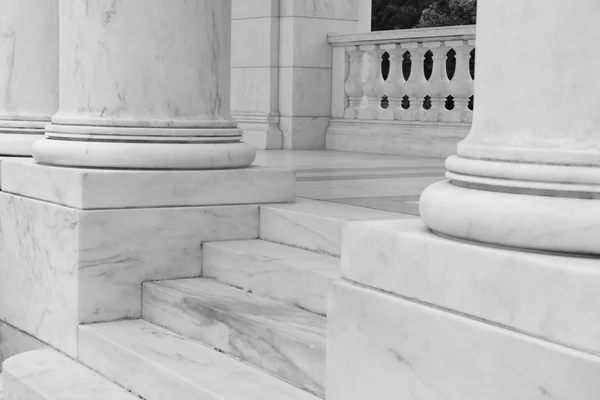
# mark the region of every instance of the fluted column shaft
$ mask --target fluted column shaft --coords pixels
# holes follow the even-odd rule
[[[2,0],[0,4],[0,155],[23,156],[31,156],[31,144],[43,136],[45,126],[58,108],[58,0]]]
[[[34,145],[34,156],[40,163],[87,167],[174,169],[234,168],[247,166],[253,163],[255,152],[250,145],[240,142],[241,134],[230,114],[231,0],[60,0],[60,95],[59,108],[47,130],[47,138]]]
[[[471,134],[458,146],[458,155],[450,158],[447,163],[449,181],[433,185],[422,195],[421,210],[424,221],[434,230],[450,236],[498,245],[537,250],[600,255],[598,240],[600,236],[600,109],[593,97],[600,89],[600,54],[598,47],[600,36],[595,16],[600,15],[600,3],[596,0],[576,0],[569,2],[548,2],[544,0],[509,0],[505,1],[483,0],[478,4],[476,81],[475,88],[477,102]]]

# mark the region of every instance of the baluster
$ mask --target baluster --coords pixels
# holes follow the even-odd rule
[[[369,62],[369,72],[366,80],[363,85],[363,92],[366,97],[367,95],[368,103],[367,108],[360,110],[358,118],[361,119],[377,119],[381,113],[382,109],[381,104],[382,96],[379,95],[384,84],[381,68],[382,56],[385,51],[378,45],[367,45],[360,48],[368,54]]]
[[[406,51],[398,44],[390,44],[386,45],[382,45],[381,48],[389,53],[390,68],[385,87],[385,93],[388,97],[388,108],[382,111],[381,119],[388,120],[402,120],[406,111],[402,107],[403,98],[406,94],[406,81],[404,78],[402,67],[403,60],[403,56]]]
[[[447,41],[446,45],[453,48],[456,53],[456,69],[453,78],[450,82],[449,87],[450,94],[454,97],[454,108],[451,113],[453,122],[472,122],[472,112],[468,107],[469,98],[474,94],[474,82],[470,74],[469,66],[470,54],[474,47],[473,45],[462,40],[458,41]]]
[[[364,51],[357,46],[346,47],[346,51],[349,56],[349,74],[344,86],[349,103],[344,113],[344,118],[349,119],[356,119],[361,108],[361,104],[363,95],[363,59]]]
[[[414,121],[420,120],[423,109],[424,111],[423,104],[427,89],[427,81],[424,74],[424,58],[427,50],[421,44],[415,43],[407,43],[401,45],[410,51],[411,57],[411,72],[406,85],[406,92],[409,97],[410,102],[410,106],[405,115],[405,120]]]
[[[431,99],[431,108],[423,112],[422,117],[422,121],[440,122],[445,120],[449,112],[445,109],[446,98],[449,94],[449,85],[450,81],[447,76],[446,63],[448,48],[444,46],[442,42],[434,42],[426,44],[432,53],[433,66],[431,75],[427,85],[427,93]]]

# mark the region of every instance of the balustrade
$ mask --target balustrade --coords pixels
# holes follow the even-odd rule
[[[470,60],[474,57],[475,41],[475,26],[458,26],[454,27],[417,29],[364,33],[360,34],[329,34],[329,42],[334,47],[342,47],[346,49],[346,53],[334,52],[338,56],[347,57],[348,73],[344,86],[348,104],[344,112],[344,119],[472,123],[472,108],[469,101],[473,95],[474,83],[470,68]],[[382,57],[386,52],[389,56],[389,70],[386,80],[382,65]],[[407,51],[410,55],[410,75],[405,80],[406,63],[404,55]],[[455,63],[450,63],[448,54],[451,50],[455,53]],[[333,68],[333,75],[344,73]],[[388,101],[382,106],[384,99]]]

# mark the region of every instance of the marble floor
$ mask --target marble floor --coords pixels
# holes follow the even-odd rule
[[[418,215],[418,200],[422,192],[427,186],[444,178],[444,159],[390,155],[326,151],[262,151],[258,151],[256,164],[293,169],[297,172],[297,193],[298,197],[413,215]]]

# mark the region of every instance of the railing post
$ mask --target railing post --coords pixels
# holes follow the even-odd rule
[[[381,119],[388,120],[402,120],[406,112],[402,107],[403,98],[406,94],[406,81],[404,77],[402,68],[403,56],[406,51],[398,44],[388,44],[380,46],[382,49],[388,52],[390,67],[388,76],[386,82],[386,94],[388,97],[388,108],[382,111]]]
[[[368,99],[368,105],[366,109],[361,109],[358,118],[361,119],[377,119],[381,113],[382,110],[381,103],[382,98],[380,89],[383,87],[384,82],[381,69],[382,56],[385,51],[378,45],[367,45],[360,48],[368,54],[369,62],[369,73],[366,80],[363,85],[363,93]]]
[[[472,111],[468,108],[469,98],[474,94],[474,82],[471,76],[469,65],[471,55],[470,54],[474,48],[473,44],[467,42],[462,39],[457,41],[447,41],[446,45],[453,48],[456,53],[456,68],[454,76],[449,85],[450,93],[454,98],[454,108],[451,113],[453,122],[472,122]]]
[[[410,51],[411,57],[411,72],[405,89],[410,100],[410,106],[405,115],[406,115],[405,119],[412,121],[420,121],[423,109],[423,102],[426,94],[427,84],[428,84],[424,74],[424,58],[426,50],[421,43],[405,43],[402,46]]]
[[[439,122],[444,121],[448,112],[445,107],[446,98],[449,94],[449,82],[446,69],[446,63],[448,48],[444,46],[442,42],[431,42],[426,44],[432,53],[432,57],[433,65],[432,72],[427,85],[427,94],[431,99],[431,108],[423,112],[422,117],[422,121]]]
[[[349,74],[344,86],[349,103],[344,113],[344,118],[349,119],[356,119],[360,110],[363,94],[363,87],[362,68],[364,51],[357,46],[345,47],[349,57]]]

